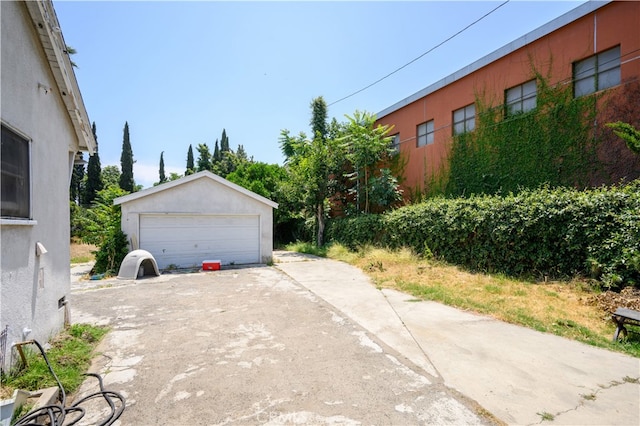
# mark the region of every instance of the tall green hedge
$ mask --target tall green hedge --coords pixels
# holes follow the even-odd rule
[[[475,196],[468,198],[449,199],[442,197],[430,199],[422,203],[401,208],[383,215],[367,215],[349,219],[336,219],[330,223],[328,234],[331,240],[353,248],[366,243],[394,248],[406,245],[418,253],[429,253],[445,261],[483,272],[499,272],[514,276],[529,276],[559,278],[582,275],[600,279],[606,287],[620,288],[626,285],[640,286],[640,180],[623,186],[582,191],[566,188],[527,190],[506,196]]]

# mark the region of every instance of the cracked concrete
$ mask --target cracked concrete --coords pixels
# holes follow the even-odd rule
[[[127,407],[119,421],[120,425],[159,425],[208,424],[213,425],[280,424],[450,424],[496,424],[475,402],[447,387],[344,314],[274,267],[253,267],[234,270],[163,276],[85,289],[82,282],[74,284],[71,300],[73,321],[110,325],[111,329],[100,346],[92,371],[101,374],[106,388],[124,394]],[[106,408],[100,399],[87,408],[87,415],[81,424],[95,424]],[[95,391],[96,381],[86,380],[78,397]]]
[[[276,264],[278,268],[356,321],[387,344],[413,361],[437,380],[471,398],[505,423],[522,425],[545,424],[570,425],[640,425],[640,359],[598,348],[556,336],[501,322],[492,318],[458,310],[435,302],[419,301],[408,295],[392,290],[376,290],[364,274],[340,262],[298,255],[304,262],[282,262]],[[544,412],[553,417],[553,421],[543,421]],[[286,259],[296,258],[288,253]]]
[[[293,253],[275,252],[276,268],[250,268],[205,274],[167,275],[137,282],[85,283],[97,289],[84,292],[83,285],[75,286],[72,301],[73,321],[109,324],[114,328],[105,342],[103,365],[105,380],[122,390],[128,398],[123,424],[204,424],[474,424],[494,421],[481,413],[490,413],[502,423],[524,425],[640,425],[640,360],[548,334],[538,332],[432,302],[422,302],[394,290],[377,290],[362,272],[343,263]],[[210,413],[209,422],[182,412],[185,407]]]

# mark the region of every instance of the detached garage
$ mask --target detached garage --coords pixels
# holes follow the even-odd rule
[[[201,265],[203,260],[219,259],[223,265],[238,264],[266,263],[271,260],[273,245],[273,210],[278,204],[207,171],[203,171],[183,178],[115,199],[114,203],[122,208],[122,231],[128,236],[131,250],[140,249],[146,250],[153,255],[160,269],[171,267],[186,268]]]

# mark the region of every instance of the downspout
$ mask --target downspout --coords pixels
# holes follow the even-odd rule
[[[594,48],[594,52],[592,53],[596,54],[598,50],[597,49],[597,11],[594,11],[594,38],[593,42]]]

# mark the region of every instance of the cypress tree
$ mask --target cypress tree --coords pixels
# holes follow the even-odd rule
[[[236,154],[237,159],[241,162],[245,162],[248,161],[248,157],[244,148],[242,144],[240,144],[237,149]]]
[[[193,174],[195,170],[194,159],[192,146],[190,143],[188,150],[186,167],[185,176],[187,176]]]
[[[221,140],[221,142],[220,149],[222,153],[227,152],[230,150],[229,144],[229,140],[226,134],[226,130],[224,128],[223,130]]]
[[[328,130],[327,129],[327,105],[322,96],[314,99],[311,104],[312,112],[312,117],[310,123],[313,133],[311,138],[315,138],[319,134],[322,140],[326,139]]]
[[[159,167],[159,183],[163,183],[167,181],[167,179],[165,173],[164,165],[163,152],[161,152]]]
[[[70,189],[70,200],[77,204],[81,203],[83,184],[83,179],[85,175],[85,168],[84,164],[77,164],[79,165],[74,165],[72,175]],[[77,154],[79,154],[81,159],[84,160],[84,156],[82,152],[79,151]]]
[[[96,125],[93,121],[92,127],[92,131],[96,144],[96,149],[94,154],[89,157],[87,168],[87,178],[82,199],[82,204],[86,207],[90,207],[96,197],[98,191],[103,190],[103,184],[101,174],[101,168],[98,147],[98,141],[96,131]]]
[[[121,163],[121,173],[119,183],[120,188],[126,191],[130,192],[134,191],[133,162],[133,155],[129,135],[129,129],[128,122],[125,122],[122,148],[120,163]]]
[[[216,139],[213,156],[213,163],[216,164],[220,162],[222,158],[221,152],[220,152],[218,140]]]

